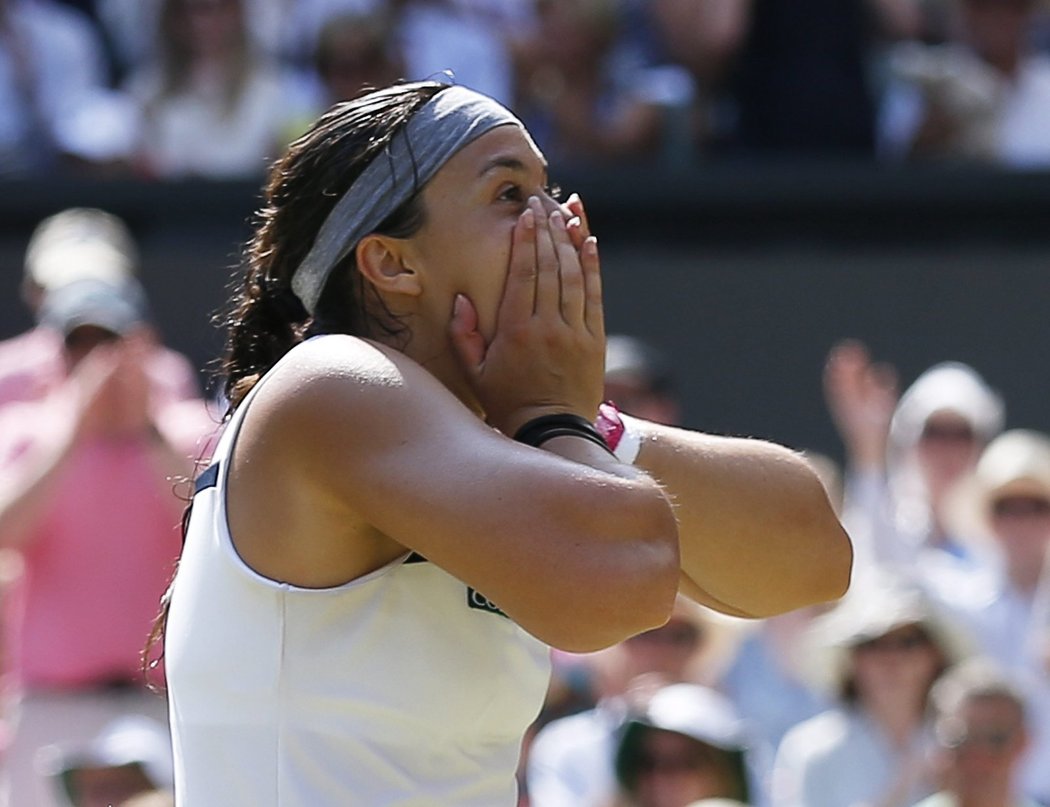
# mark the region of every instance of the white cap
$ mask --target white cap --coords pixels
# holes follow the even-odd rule
[[[943,362],[930,368],[920,375],[902,396],[891,423],[891,441],[899,449],[906,449],[916,444],[928,419],[935,414],[948,411],[965,419],[983,442],[989,441],[1001,431],[1004,421],[1004,405],[1001,398],[974,369],[960,362]]]
[[[90,279],[117,282],[136,274],[138,255],[134,241],[125,223],[114,215],[95,208],[70,208],[54,215],[41,222],[33,232],[25,255],[25,277],[45,290],[57,288],[75,280]]]
[[[85,745],[77,747],[61,746],[49,746],[41,750],[40,765],[45,776],[62,776],[76,770],[118,767],[138,764],[154,786],[159,789],[172,788],[174,780],[171,740],[165,726],[154,719],[139,715],[128,715],[112,721],[95,738]]]

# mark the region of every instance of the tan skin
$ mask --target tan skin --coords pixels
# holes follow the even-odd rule
[[[545,193],[546,162],[522,129],[503,125],[478,138],[450,159],[422,191],[427,223],[407,240],[369,235],[356,246],[357,269],[411,332],[407,345],[339,336],[307,343],[271,374],[245,417],[230,469],[229,515],[232,538],[244,561],[265,576],[306,587],[331,587],[358,578],[413,550],[482,592],[532,635],[558,648],[582,651],[601,648],[666,621],[682,576],[679,540],[728,544],[799,542],[784,578],[820,578],[804,599],[821,600],[841,595],[848,577],[851,550],[814,476],[806,503],[786,505],[780,498],[806,487],[807,466],[784,449],[746,447],[726,453],[727,471],[754,452],[771,452],[779,461],[761,471],[770,504],[763,515],[749,516],[750,496],[728,508],[744,520],[726,533],[721,504],[703,518],[689,515],[693,489],[720,475],[722,443],[703,460],[673,461],[683,448],[656,431],[642,450],[666,478],[620,463],[601,447],[575,437],[554,438],[537,450],[506,438],[534,416],[557,412],[594,413],[602,395],[604,332],[597,248],[577,197],[560,206]],[[722,570],[692,571],[699,599],[710,585],[732,611],[768,604],[774,596],[712,585]],[[706,561],[729,553],[728,549],[690,547],[688,556]],[[778,608],[793,607],[798,594],[787,581]],[[796,568],[817,555],[819,573]],[[693,465],[711,462],[706,474],[696,474]],[[794,521],[805,510],[803,536]]]

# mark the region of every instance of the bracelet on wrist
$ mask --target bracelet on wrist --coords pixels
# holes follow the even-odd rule
[[[617,459],[626,464],[633,464],[638,455],[641,445],[641,435],[629,416],[623,414],[613,402],[607,401],[600,404],[598,417],[595,423],[595,428],[605,441],[608,447]]]
[[[612,453],[607,443],[596,427],[584,418],[576,414],[564,413],[539,416],[529,421],[519,428],[514,435],[514,440],[537,448],[550,439],[561,436],[573,436],[585,439]]]

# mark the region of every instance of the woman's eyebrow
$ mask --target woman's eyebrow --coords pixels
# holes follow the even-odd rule
[[[515,157],[507,156],[498,156],[489,160],[484,164],[479,172],[478,177],[483,176],[493,170],[500,168],[506,168],[517,172],[524,173],[528,172],[529,168],[523,161]],[[545,161],[541,165],[545,178],[546,176],[548,167]]]

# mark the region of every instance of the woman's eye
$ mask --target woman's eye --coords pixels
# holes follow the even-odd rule
[[[508,201],[520,203],[525,201],[525,197],[522,188],[517,185],[510,185],[502,190],[497,198],[501,201]]]

